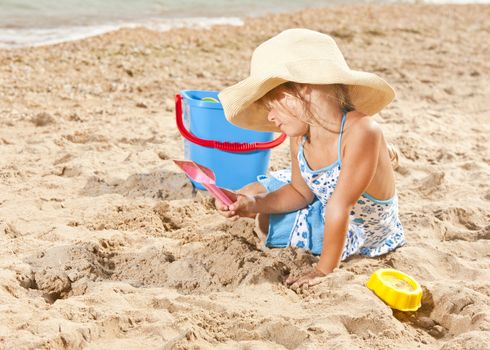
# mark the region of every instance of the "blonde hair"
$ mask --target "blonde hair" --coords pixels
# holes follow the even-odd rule
[[[310,125],[320,126],[330,131],[331,124],[319,117],[315,116],[312,110],[312,101],[306,99],[301,92],[302,87],[307,84],[303,84],[294,82],[287,82],[278,86],[270,91],[257,102],[261,104],[269,111],[274,107],[278,107],[290,115],[295,117]],[[329,96],[337,101],[340,109],[347,112],[355,110],[355,109],[349,95],[347,86],[340,84],[331,84],[327,85],[324,85],[325,91]],[[283,104],[278,102],[282,95],[286,95],[300,100],[303,107],[303,113],[299,116],[294,115],[290,109]]]
[[[278,86],[270,91],[257,101],[269,111],[277,106],[288,114],[301,120],[309,125],[319,126],[333,132],[339,133],[340,131],[329,129],[329,123],[321,118],[314,115],[312,111],[312,102],[306,99],[301,92],[301,89],[305,84],[293,82],[287,82]],[[330,84],[324,85],[329,97],[334,98],[338,103],[340,110],[347,112],[354,111],[355,107],[352,102],[349,93],[348,86],[341,84]],[[284,95],[290,96],[298,99],[302,102],[303,112],[300,116],[295,115],[287,106],[279,102],[280,97]],[[398,168],[399,164],[399,153],[393,144],[388,144],[388,151],[393,168],[394,169]],[[309,136],[309,127],[308,129],[308,138]]]

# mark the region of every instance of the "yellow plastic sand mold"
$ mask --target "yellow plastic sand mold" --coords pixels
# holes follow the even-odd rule
[[[205,97],[200,100],[205,101],[218,103],[220,102],[216,99],[212,97]]]
[[[421,305],[422,293],[423,295],[422,289],[418,282],[408,275],[400,271],[393,269],[379,269],[372,274],[366,285],[370,289],[391,308],[402,311],[415,311],[419,309]]]

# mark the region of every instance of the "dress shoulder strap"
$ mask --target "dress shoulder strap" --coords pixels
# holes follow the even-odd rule
[[[298,160],[301,162],[302,155],[304,151],[303,152],[304,144],[307,140],[307,136],[305,134],[301,139],[300,143],[299,144],[297,155]]]
[[[347,111],[344,111],[343,113],[340,130],[338,141],[338,160],[341,161],[341,143],[343,132],[344,127],[346,120],[347,115]]]

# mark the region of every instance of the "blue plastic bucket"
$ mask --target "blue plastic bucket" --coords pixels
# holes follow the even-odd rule
[[[226,120],[221,103],[210,101],[202,101],[203,98],[210,97],[218,101],[218,91],[182,90],[176,97],[176,119],[179,130],[184,137],[184,157],[209,168],[215,173],[217,186],[235,190],[256,181],[258,175],[266,173],[268,168],[271,148],[277,146],[285,140],[285,134],[273,141],[273,132],[258,132],[244,129],[234,126]],[[195,188],[204,189],[200,184],[192,181]]]

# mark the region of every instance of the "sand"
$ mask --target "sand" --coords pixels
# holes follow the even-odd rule
[[[440,6],[410,5],[371,6],[325,8],[247,19],[242,27],[219,25],[209,29],[181,29],[160,33],[140,28],[122,30],[89,39],[43,47],[0,51],[0,349],[433,349],[450,350],[490,348],[490,193],[489,112],[490,86],[489,5]],[[221,89],[247,76],[251,51],[258,43],[289,27],[306,27],[334,35],[352,68],[377,72],[398,90],[398,98],[377,117],[388,139],[400,149],[400,165],[396,172],[401,219],[406,231],[407,245],[387,255],[374,259],[355,257],[344,262],[319,285],[295,292],[280,283],[289,274],[307,270],[318,259],[301,250],[261,249],[253,233],[253,219],[229,222],[217,214],[207,193],[195,192],[170,159],[183,157],[183,144],[174,122],[173,95],[181,89]],[[364,286],[372,271],[385,267],[400,269],[416,278],[425,289],[421,310],[410,313],[393,311]],[[272,152],[271,170],[288,165],[287,142]]]

